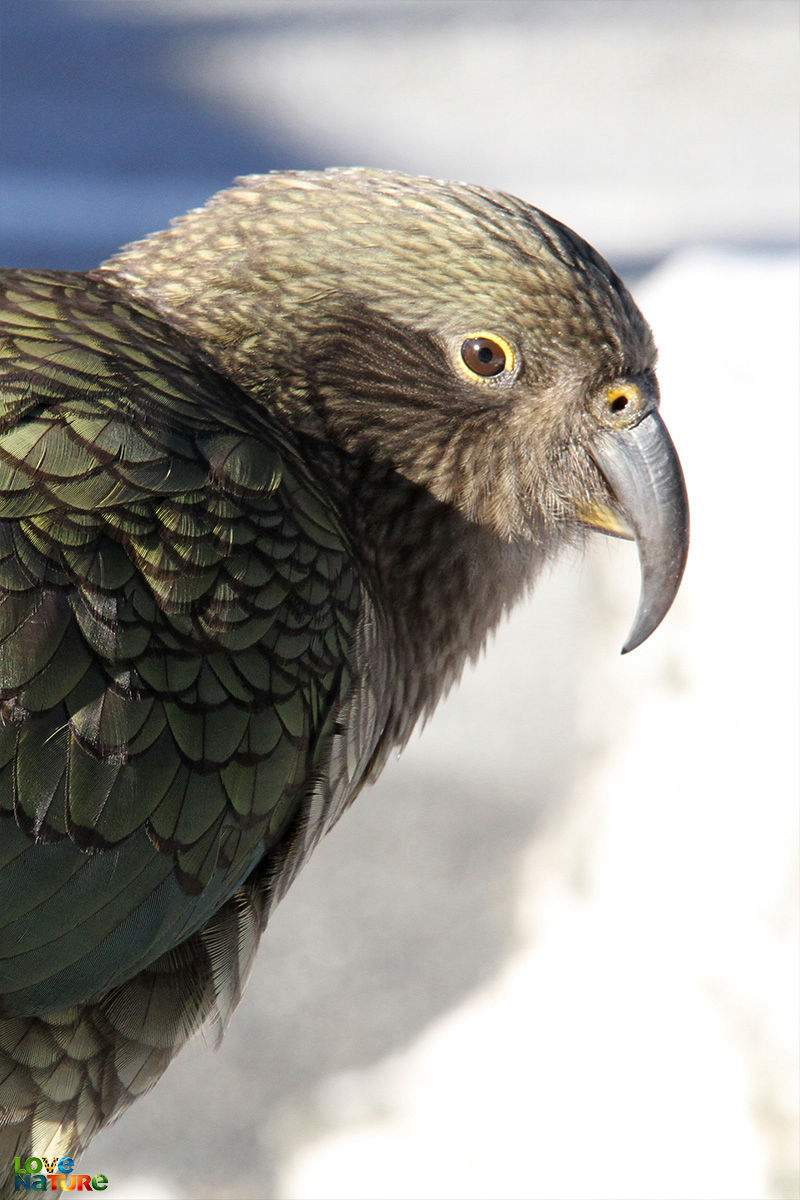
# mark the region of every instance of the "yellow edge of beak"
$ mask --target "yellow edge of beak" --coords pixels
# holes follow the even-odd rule
[[[633,540],[635,536],[629,525],[619,513],[606,506],[599,503],[592,503],[580,506],[575,514],[581,522],[612,536]]]

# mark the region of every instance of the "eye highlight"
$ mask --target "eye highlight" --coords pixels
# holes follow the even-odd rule
[[[514,353],[508,342],[497,334],[483,332],[479,332],[464,340],[461,347],[461,359],[470,374],[482,378],[489,378],[514,369]]]

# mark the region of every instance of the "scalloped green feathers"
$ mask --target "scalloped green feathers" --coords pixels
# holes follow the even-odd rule
[[[329,755],[335,716],[350,690],[356,626],[362,609],[362,585],[334,513],[285,434],[263,414],[254,425],[238,390],[216,376],[146,310],[119,304],[114,288],[79,277],[9,272],[0,326],[0,762],[0,1001],[6,1014],[60,1010],[123,983],[202,929],[292,827],[319,763]],[[216,934],[213,973],[220,994],[234,989],[222,964],[231,953]],[[180,1003],[169,1020],[186,1024]]]

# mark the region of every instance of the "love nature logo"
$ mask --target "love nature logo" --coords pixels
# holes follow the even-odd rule
[[[24,1160],[19,1157],[14,1158],[14,1192],[54,1190],[73,1191],[104,1191],[108,1186],[108,1179],[104,1174],[91,1175],[77,1173],[74,1160],[70,1157],[57,1155],[52,1158],[32,1156]]]

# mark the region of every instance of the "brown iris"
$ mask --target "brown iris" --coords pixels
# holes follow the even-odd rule
[[[482,377],[494,376],[511,367],[511,353],[509,345],[500,339],[480,334],[465,340],[461,347],[461,355],[464,363],[471,372]]]

